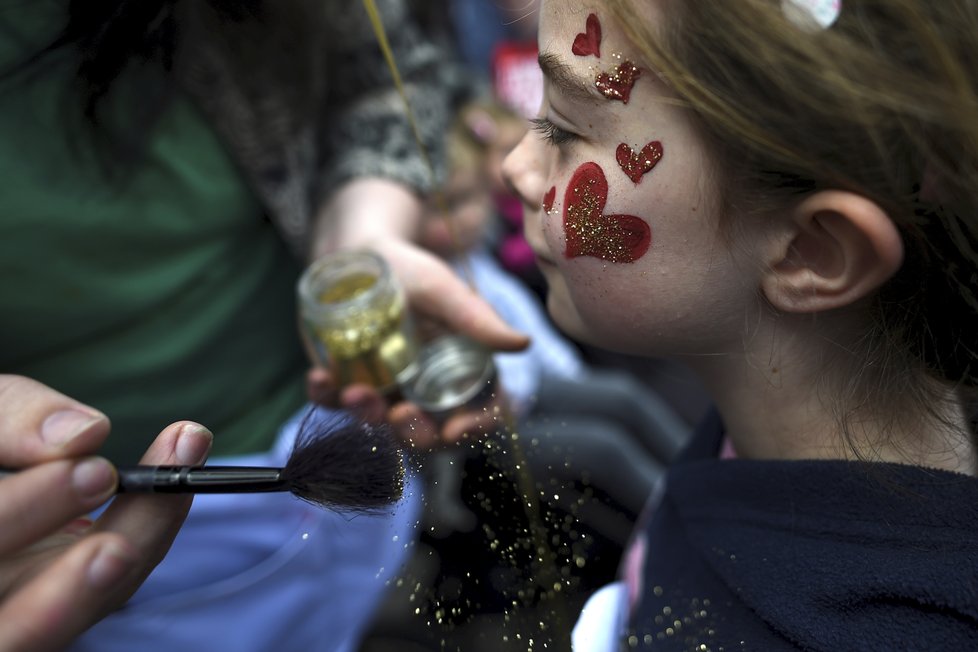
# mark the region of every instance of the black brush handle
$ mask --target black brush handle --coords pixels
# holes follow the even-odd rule
[[[283,469],[272,467],[234,466],[166,466],[138,465],[118,468],[118,482],[117,493],[170,493],[185,494],[208,493],[239,493],[282,492],[291,490],[283,476]],[[0,468],[0,478],[15,474],[17,470]]]
[[[280,468],[268,467],[234,466],[131,466],[118,468],[119,486],[117,492],[124,493],[243,493],[289,491]]]

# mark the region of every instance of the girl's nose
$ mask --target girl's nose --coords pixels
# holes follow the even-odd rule
[[[540,209],[543,201],[545,178],[538,145],[539,138],[530,130],[524,136],[519,143],[506,157],[503,162],[502,169],[504,179],[508,187],[519,199],[525,210],[530,211],[536,211]]]

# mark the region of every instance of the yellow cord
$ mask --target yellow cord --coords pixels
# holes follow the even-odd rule
[[[422,138],[401,77],[386,35],[386,31],[383,25],[378,9],[374,0],[363,0],[363,4],[368,14],[380,47],[390,70],[397,90],[402,99],[413,134],[432,178],[432,182],[435,183],[435,171]]]

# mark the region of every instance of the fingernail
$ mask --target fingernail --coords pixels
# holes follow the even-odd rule
[[[101,547],[89,565],[87,578],[91,586],[98,589],[111,589],[122,580],[133,566],[135,560],[127,549],[115,542],[108,542]]]
[[[85,499],[93,499],[111,494],[115,490],[116,479],[114,469],[108,461],[102,458],[95,457],[83,461],[77,464],[72,472],[71,482],[74,489],[79,496]]]
[[[48,444],[52,446],[60,446],[80,435],[91,427],[105,418],[101,415],[74,409],[65,409],[51,414],[44,420],[41,426],[41,437]]]
[[[91,518],[83,517],[79,517],[67,524],[62,530],[63,533],[73,535],[80,535],[90,530],[95,522]]]
[[[204,462],[212,444],[213,436],[208,429],[196,424],[185,424],[178,435],[175,451],[178,463],[184,465],[196,465]]]

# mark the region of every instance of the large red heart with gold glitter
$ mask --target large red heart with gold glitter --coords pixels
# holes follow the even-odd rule
[[[639,259],[646,253],[651,243],[651,229],[645,221],[635,216],[619,214],[604,214],[608,193],[608,182],[602,169],[597,163],[587,162],[578,167],[572,177],[565,194],[564,210],[565,256],[569,258],[584,256],[597,258],[617,263],[629,263]]]

